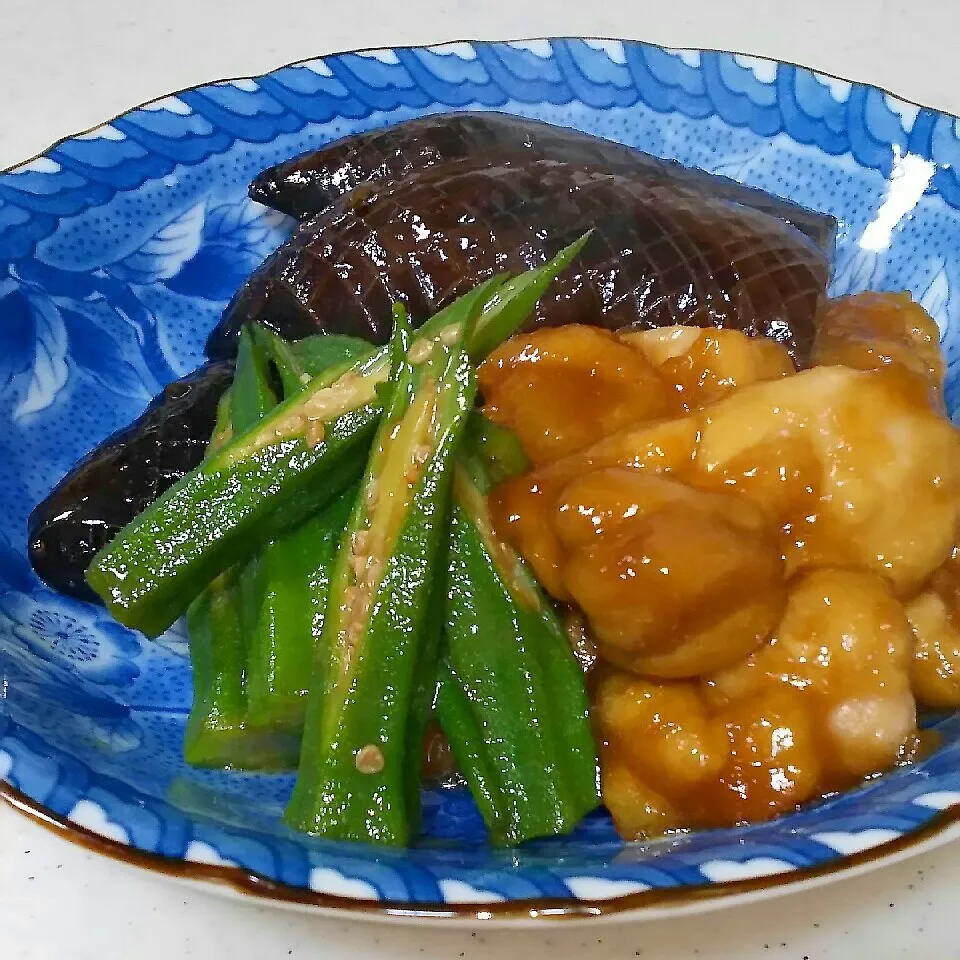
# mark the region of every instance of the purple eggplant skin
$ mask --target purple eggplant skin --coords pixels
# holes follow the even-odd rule
[[[637,149],[595,136],[544,122],[501,113],[473,111],[431,115],[343,138],[263,171],[251,183],[248,194],[254,199],[303,221],[328,210],[340,196],[370,181],[392,182],[448,161],[481,156],[496,165],[504,156],[525,153],[531,157],[584,165],[639,177],[651,183],[676,183],[718,200],[727,200],[759,210],[792,224],[824,249],[831,249],[835,240],[836,220],[732,179],[656,158]]]
[[[471,287],[500,271],[518,272],[540,265],[591,227],[594,233],[579,256],[541,299],[525,329],[577,322],[612,329],[643,329],[677,324],[729,327],[778,340],[800,365],[808,358],[815,331],[815,318],[831,272],[827,253],[801,232],[766,213],[706,196],[682,185],[520,155],[493,166],[484,158],[452,161],[414,173],[402,181],[363,188],[361,198],[350,194],[325,213],[303,224],[238,294],[207,342],[208,356],[229,355],[241,324],[256,319],[288,338],[319,332],[342,333],[382,343],[389,337],[392,302],[402,301],[417,324]]]
[[[192,373],[168,385],[137,420],[110,436],[77,464],[30,514],[28,525],[28,556],[37,575],[55,590],[90,602],[102,603],[83,579],[92,556],[179,478],[201,463],[214,426],[218,401],[232,380],[233,364],[222,360],[205,364]]]

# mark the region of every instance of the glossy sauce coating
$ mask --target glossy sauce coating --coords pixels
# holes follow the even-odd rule
[[[498,352],[483,395],[493,411],[539,453],[532,470],[495,488],[490,501],[499,532],[518,549],[553,596],[579,609],[599,657],[594,680],[594,722],[603,747],[603,796],[625,838],[685,827],[722,825],[774,816],[830,791],[842,790],[914,756],[921,745],[915,706],[960,707],[960,553],[954,548],[960,516],[960,438],[942,412],[942,368],[933,321],[906,295],[865,295],[831,302],[821,314],[813,367],[794,373],[781,346],[735,332],[672,328],[620,336],[619,341],[644,355],[646,405],[619,411],[629,392],[611,393],[606,417],[598,417],[589,403],[535,403],[554,396],[562,379],[549,364],[528,363],[541,332],[517,338]],[[525,369],[523,404],[515,406],[503,370]],[[549,445],[559,427],[582,444],[549,460]],[[589,369],[588,359],[572,355],[587,343],[565,330],[569,365]]]
[[[960,707],[960,549],[954,548],[950,559],[935,573],[924,590],[906,604],[906,610],[914,635],[913,657],[911,665],[911,678],[917,701],[925,706],[939,709]]]

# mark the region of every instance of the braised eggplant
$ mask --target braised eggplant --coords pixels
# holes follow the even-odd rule
[[[418,171],[452,160],[481,157],[495,165],[506,155],[525,153],[530,157],[599,167],[615,173],[625,173],[650,183],[677,183],[718,200],[732,201],[770,214],[797,227],[825,249],[833,243],[836,225],[834,219],[724,177],[656,158],[639,150],[600,137],[535,120],[494,112],[458,112],[423,117],[343,138],[265,170],[254,179],[248,193],[254,199],[303,221],[325,211],[341,196],[369,181],[396,181]]]
[[[341,199],[330,210],[303,224],[237,295],[208,341],[208,356],[230,355],[242,323],[256,319],[287,338],[323,331],[360,336],[382,344],[389,335],[392,302],[403,301],[415,322],[421,322],[469,288],[500,270],[521,271],[541,264],[590,227],[595,232],[578,259],[539,304],[527,327],[580,323],[611,328],[643,329],[673,324],[731,327],[782,342],[798,364],[806,360],[813,340],[815,315],[830,275],[828,251],[795,228],[764,212],[709,196],[676,180],[660,179],[515,154],[494,165],[485,157],[450,161],[390,183],[371,184]]]
[[[48,496],[31,513],[28,524],[28,550],[31,563],[38,576],[57,591],[87,600],[100,602],[83,578],[93,555],[178,479],[201,462],[214,426],[218,401],[232,380],[233,364],[223,361],[207,363],[189,375],[168,385],[137,420],[115,433],[77,464]]]

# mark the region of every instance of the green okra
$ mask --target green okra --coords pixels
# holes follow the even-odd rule
[[[249,432],[230,441],[212,457],[174,485],[95,556],[86,578],[119,622],[155,636],[168,627],[207,583],[229,566],[249,557],[261,544],[297,526],[351,484],[360,473],[382,409],[376,390],[385,375],[375,364],[351,372],[328,386],[321,385],[281,405]]]
[[[356,498],[356,487],[351,487],[299,527],[263,546],[253,564],[256,572],[251,592],[254,602],[254,614],[248,621],[247,677],[246,681],[248,724],[253,728],[284,730],[298,736],[302,729],[316,648],[322,634],[329,584],[338,545]],[[263,326],[253,326],[253,337],[275,368],[287,399],[303,391],[314,376],[343,368],[374,351],[368,343],[354,338],[331,335],[316,336],[290,344]]]
[[[368,342],[358,338],[343,335],[325,334],[314,335],[298,341],[288,342],[273,331],[259,323],[251,328],[255,342],[274,365],[282,384],[284,397],[288,398],[303,391],[316,376],[342,373],[356,362],[365,359],[377,350]]]
[[[453,459],[476,390],[472,366],[463,344],[470,332],[472,308],[467,303],[462,316],[452,315],[460,327],[456,338],[440,338],[425,352],[415,344],[400,310],[391,344],[393,388],[361,484],[361,491],[341,544],[330,593],[316,677],[311,691],[297,782],[286,815],[287,822],[297,829],[335,839],[403,845],[409,841],[419,818],[419,789],[427,666],[435,655],[436,626],[427,615],[434,585],[442,568]]]
[[[445,647],[437,703],[439,720],[488,826],[492,843],[512,846],[533,838],[568,833],[599,803],[597,750],[590,726],[584,678],[555,611],[519,557],[497,537],[488,514],[486,500],[462,467],[456,468],[445,608]]]
[[[249,624],[247,658],[247,680],[248,722],[253,726],[288,730],[298,737],[302,729],[317,644],[321,637],[332,569],[341,535],[351,512],[356,496],[356,487],[350,487],[327,507],[306,521],[297,529],[263,547],[257,558],[254,593],[257,603],[256,615]]]
[[[479,410],[473,410],[469,415],[462,448],[459,455],[459,461],[474,484],[484,494],[498,484],[525,471],[530,466],[530,462],[517,435],[510,429],[493,423]]]
[[[360,473],[382,409],[382,387],[390,369],[390,355],[386,348],[356,362],[346,373],[316,376],[301,394],[284,401],[251,430],[237,437],[177,483],[126,527],[95,556],[87,572],[87,581],[118,621],[151,635],[159,634],[175,620],[206,585],[229,566],[250,556],[261,544],[298,525],[344,490]],[[479,313],[469,332],[468,353],[476,359],[520,326],[552,279],[570,262],[586,240],[585,236],[541,267],[508,281],[498,276],[478,286],[425,323],[410,346],[416,354],[457,335],[457,327]]]
[[[249,587],[251,564],[238,564],[219,574],[187,608],[187,621],[193,674],[194,698],[185,733],[184,752],[187,762],[195,766],[247,769],[285,769],[295,764],[300,742],[277,731],[253,732],[247,722],[246,668],[247,648],[247,627],[244,613]],[[269,385],[265,364],[248,331],[243,331],[239,346],[236,376],[218,411],[218,419],[209,450],[212,456],[234,433],[244,431],[259,420],[277,401]]]
[[[377,349],[367,341],[345,335],[323,334],[309,337],[289,344],[290,351],[295,359],[308,375],[313,376],[343,369],[372,355]]]

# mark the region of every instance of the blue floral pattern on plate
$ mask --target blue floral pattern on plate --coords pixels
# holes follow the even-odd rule
[[[242,279],[289,233],[290,222],[245,199],[245,185],[261,168],[333,138],[425,113],[466,107],[502,110],[584,129],[759,186],[837,216],[841,226],[832,292],[909,288],[939,321],[949,366],[948,402],[954,414],[960,400],[960,139],[955,118],[897,100],[881,91],[773,61],[607,40],[565,39],[354,52],[287,66],[261,77],[220,82],[169,96],[56,145],[0,180],[0,778],[52,812],[120,843],[167,857],[239,868],[305,891],[424,906],[521,900],[590,901],[650,890],[679,889],[816,867],[920,829],[960,798],[960,717],[941,719],[942,748],[922,763],[773,823],[627,845],[619,843],[605,814],[590,817],[572,838],[534,843],[515,853],[489,849],[475,805],[461,789],[425,794],[425,838],[411,851],[395,851],[311,841],[286,831],[278,821],[292,778],[194,771],[181,761],[181,740],[191,692],[186,643],[179,626],[154,643],[119,626],[94,607],[53,594],[35,579],[24,556],[28,512],[83,453],[137,415],[163,384],[198,364],[205,335]]]

